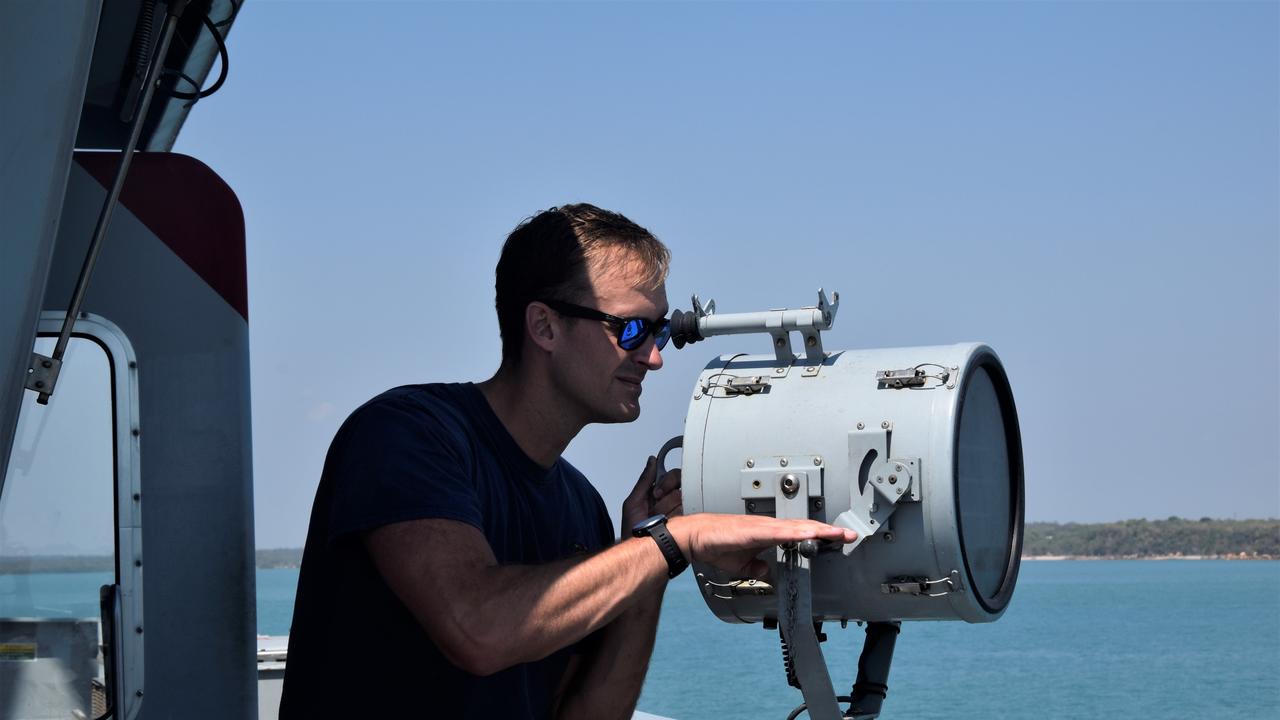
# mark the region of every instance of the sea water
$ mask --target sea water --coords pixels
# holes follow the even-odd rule
[[[1241,718],[1280,717],[1280,561],[1025,561],[1010,609],[997,623],[978,625],[956,622],[905,622],[898,641],[882,718],[1061,718],[1180,717]],[[731,625],[717,620],[706,608],[689,573],[673,582],[665,595],[655,650],[639,705],[642,711],[678,719],[735,718],[782,720],[803,698],[786,683],[777,633],[755,625]],[[0,616],[78,617],[96,615],[96,588],[105,578],[96,572],[0,576]],[[298,570],[266,569],[257,572],[258,629],[261,634],[284,635],[288,633]],[[854,678],[864,631],[852,624],[845,630],[828,623],[823,647],[838,694],[846,694]]]

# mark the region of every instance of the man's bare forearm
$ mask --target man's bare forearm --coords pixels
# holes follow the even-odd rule
[[[582,659],[580,667],[559,706],[557,720],[605,720],[616,717],[622,720],[632,717],[641,691],[654,645],[662,598],[666,587],[665,581],[658,589],[645,595],[607,626],[594,650]]]
[[[638,598],[654,595],[666,584],[666,562],[653,542],[645,538],[623,542],[588,558],[535,566],[490,566],[477,575],[478,583],[464,593],[466,601],[454,606],[463,616],[453,620],[461,625],[461,636],[474,644],[481,657],[480,675],[542,658],[616,622],[624,612],[636,605]]]

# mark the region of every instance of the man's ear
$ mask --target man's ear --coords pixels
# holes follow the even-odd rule
[[[549,352],[553,349],[561,328],[558,317],[547,305],[537,301],[527,304],[525,311],[525,323],[526,331],[531,342],[544,351]]]

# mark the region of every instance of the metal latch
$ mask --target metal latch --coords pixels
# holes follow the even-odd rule
[[[770,386],[770,380],[763,376],[731,377],[721,386],[727,395],[750,395],[765,392]]]
[[[925,384],[926,378],[924,371],[916,367],[896,370],[882,370],[876,372],[876,378],[879,388],[893,388],[920,387]]]
[[[907,594],[915,596],[938,597],[960,590],[958,571],[952,570],[948,577],[937,579],[906,577],[896,577],[892,581],[881,584],[881,593],[886,594]]]

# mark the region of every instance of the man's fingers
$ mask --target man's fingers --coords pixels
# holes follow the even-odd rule
[[[681,486],[681,472],[678,468],[669,471],[659,479],[653,488],[652,494],[655,499],[662,497],[680,488]]]
[[[663,497],[655,502],[654,507],[655,511],[670,517],[682,514],[682,493],[678,488],[675,491]]]

